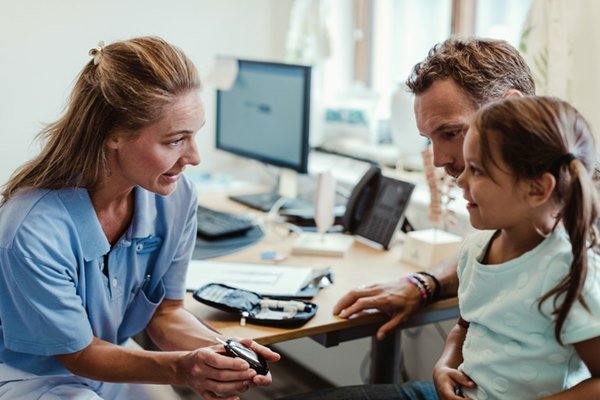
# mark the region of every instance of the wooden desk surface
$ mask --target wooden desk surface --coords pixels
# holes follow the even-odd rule
[[[379,313],[372,313],[353,319],[342,319],[332,314],[333,307],[344,294],[358,285],[396,280],[409,273],[416,272],[418,268],[401,262],[401,245],[397,244],[387,251],[374,249],[356,240],[353,247],[342,257],[307,256],[303,255],[290,255],[278,264],[294,266],[302,266],[319,268],[330,267],[334,277],[334,284],[321,290],[311,301],[317,303],[319,308],[315,316],[301,327],[292,329],[275,328],[252,324],[241,327],[238,318],[231,314],[213,308],[198,302],[188,292],[185,302],[186,308],[210,327],[227,337],[251,338],[262,344],[269,344],[346,329],[354,327],[383,322],[387,318]],[[259,244],[236,253],[215,259],[221,261],[271,264],[260,259],[261,251],[275,251],[289,255],[296,234],[283,235],[283,229],[268,229],[265,237]],[[227,211],[248,211],[245,207],[224,199],[222,195],[201,195],[201,204],[217,209]],[[450,299],[429,306],[426,311],[456,307],[456,299]]]

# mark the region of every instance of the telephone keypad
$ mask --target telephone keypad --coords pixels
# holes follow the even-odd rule
[[[397,225],[397,221],[388,219],[381,216],[372,214],[369,218],[369,223],[362,225],[361,228],[357,232],[358,235],[362,236],[378,243],[382,243],[386,241],[393,233]]]

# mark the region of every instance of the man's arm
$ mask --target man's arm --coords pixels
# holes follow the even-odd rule
[[[439,282],[440,286],[440,298],[456,297],[458,290],[458,282],[457,267],[458,261],[457,257],[453,257],[446,259],[439,264],[427,271],[435,276]],[[434,285],[434,282],[430,283]]]
[[[412,284],[404,279],[388,283],[376,284],[365,287],[355,288],[341,298],[335,306],[333,311],[334,315],[338,315],[343,318],[348,318],[367,309],[376,309],[388,315],[390,319],[377,330],[377,339],[382,340],[387,333],[393,330],[414,313],[422,308],[421,295],[418,289]],[[427,276],[430,287],[434,290],[439,282],[439,296],[442,298],[456,296],[458,288],[457,265],[457,257],[452,257],[427,271],[434,276],[438,282]]]

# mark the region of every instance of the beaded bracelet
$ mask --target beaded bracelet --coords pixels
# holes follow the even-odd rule
[[[425,304],[425,306],[429,304],[433,297],[432,296],[432,292],[429,284],[425,276],[417,273],[416,273],[411,275],[411,276],[419,282],[425,290],[427,294],[427,298]]]
[[[431,278],[435,285],[435,287],[433,291],[433,294],[430,300],[432,302],[434,302],[438,300],[440,296],[441,290],[441,285],[438,279],[432,274],[425,271],[420,271],[415,274],[420,274],[428,277]]]
[[[405,281],[406,280],[414,285],[419,291],[421,298],[421,302],[423,306],[427,304],[428,300],[428,294],[426,290],[422,284],[416,279],[411,275],[405,277]]]

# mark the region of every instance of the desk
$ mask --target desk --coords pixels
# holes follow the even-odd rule
[[[330,267],[334,275],[334,284],[322,290],[311,300],[319,305],[318,313],[303,326],[293,329],[285,329],[249,324],[243,327],[239,323],[239,319],[231,314],[206,306],[193,299],[190,293],[186,296],[185,307],[210,327],[227,337],[249,337],[261,344],[266,345],[304,337],[309,337],[326,347],[334,346],[342,342],[373,335],[377,329],[387,318],[382,313],[368,313],[360,317],[351,319],[342,319],[332,314],[333,307],[340,298],[351,289],[361,284],[367,284],[394,280],[412,272],[416,272],[417,268],[400,262],[401,246],[397,244],[387,251],[377,250],[356,241],[352,248],[342,257],[302,256],[291,255],[281,263],[286,265],[303,266],[320,268]],[[447,299],[432,305],[423,312],[416,314],[394,333],[382,341],[372,340],[372,362],[371,379],[372,383],[394,382],[399,375],[398,370],[400,363],[396,360],[399,333],[401,329],[458,317],[457,299]],[[295,235],[280,236],[277,229],[267,229],[265,238],[256,246],[216,259],[221,261],[261,263],[260,255],[262,251],[277,251],[285,254],[289,254]],[[224,195],[201,195],[201,203],[206,206],[225,211],[245,212],[249,210],[243,206],[228,200],[224,200]]]

